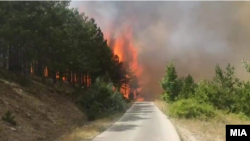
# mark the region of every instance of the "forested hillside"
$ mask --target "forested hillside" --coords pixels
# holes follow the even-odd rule
[[[58,81],[66,80],[73,85],[83,85],[84,87],[88,87],[95,82],[97,77],[103,77],[106,81],[111,80],[116,87],[121,87],[122,84],[126,82],[125,80],[128,73],[125,68],[124,63],[120,62],[118,57],[114,54],[104,38],[101,29],[98,27],[93,18],[88,18],[84,13],[80,13],[75,9],[69,9],[68,6],[70,2],[66,1],[55,2],[49,1],[47,2],[1,2],[0,9],[0,20],[1,24],[0,31],[0,55],[1,67],[16,73],[22,74],[26,79],[28,81],[31,74],[39,76],[53,78],[54,84]]]
[[[69,9],[70,1],[38,1],[34,2],[28,1],[23,2],[17,1],[0,2],[0,90],[0,115],[2,119],[0,123],[0,140],[11,140],[14,138],[21,141],[21,134],[24,140],[46,140],[58,137],[74,125],[79,124],[75,120],[85,121],[85,114],[89,121],[91,121],[121,112],[124,112],[129,104],[129,102],[135,98],[137,88],[139,87],[137,77],[127,64],[119,60],[119,58],[108,45],[103,33],[96,23],[94,19],[88,17],[83,13],[79,13],[77,9]],[[119,90],[124,89],[126,93],[130,93],[129,100]],[[50,136],[49,133],[50,129],[55,131]],[[69,105],[66,108],[62,105]],[[102,130],[97,129],[99,133]],[[66,129],[63,125],[68,126]]]

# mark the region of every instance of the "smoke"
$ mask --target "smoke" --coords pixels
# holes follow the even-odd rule
[[[211,79],[214,75],[214,68],[217,63],[223,67],[230,63],[236,68],[236,75],[240,78],[245,80],[249,79],[249,76],[244,70],[240,63],[241,59],[250,60],[250,2],[102,2],[72,2],[70,6],[78,8],[80,12],[84,12],[88,17],[93,17],[104,32],[106,38],[111,39],[110,42],[117,36],[126,32],[126,28],[130,27],[132,31],[132,40],[133,46],[137,51],[138,64],[142,67],[142,71],[139,77],[143,86],[141,94],[152,96],[161,92],[159,85],[159,81],[164,75],[166,63],[174,59],[176,63],[177,71],[180,76],[184,76],[190,74],[196,79],[204,78]]]

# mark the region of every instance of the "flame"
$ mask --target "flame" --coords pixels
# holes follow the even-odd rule
[[[47,77],[48,77],[48,67],[45,67],[44,70],[44,76]]]
[[[144,101],[144,98],[137,98],[137,101]]]
[[[118,38],[116,42],[115,43],[114,47],[113,48],[114,54],[115,54],[119,56],[119,60],[123,62],[124,60],[125,62],[124,51],[123,53],[124,48],[123,50],[124,44],[124,40],[123,42],[122,38]]]
[[[119,61],[128,63],[131,70],[135,73],[139,80],[139,84],[141,84],[140,80],[140,76],[142,72],[142,68],[138,63],[138,51],[136,47],[134,46],[133,35],[133,31],[130,25],[124,25],[122,29],[124,29],[115,36],[111,36],[112,34],[111,30],[104,30],[104,36],[107,40],[108,44],[113,50],[114,54],[118,55],[119,59]],[[124,84],[121,89],[120,91],[123,93],[126,98],[128,98],[130,91],[130,87]],[[140,92],[141,88],[139,88],[138,87],[137,92]],[[114,42],[111,44],[112,40]],[[137,96],[134,93],[135,97]],[[139,100],[143,100],[142,98]]]

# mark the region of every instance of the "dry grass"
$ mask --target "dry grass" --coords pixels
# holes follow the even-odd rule
[[[109,127],[120,118],[123,113],[118,113],[114,115],[112,115],[110,116],[105,118],[99,119],[95,121],[87,123],[85,126],[78,128],[67,134],[61,137],[58,141],[80,141],[78,140],[84,141],[88,141],[92,139],[99,134],[105,130]]]
[[[0,140],[3,141],[51,141],[59,137],[63,134],[67,132],[71,129],[81,125],[81,124],[86,123],[86,117],[82,111],[75,105],[74,101],[67,96],[63,94],[56,91],[57,90],[41,84],[35,83],[28,87],[23,87],[15,83],[8,81],[0,79],[0,118],[9,110],[15,117],[15,121],[17,122],[17,126],[12,126],[6,122],[0,119]]]
[[[225,125],[228,124],[250,124],[250,120],[241,118],[239,115],[231,114],[227,114],[219,113],[216,117],[207,121],[196,119],[190,119],[170,118],[170,119],[175,126],[179,134],[182,139],[182,141],[224,141],[225,139]],[[162,101],[155,101],[155,103],[164,113],[168,115],[168,108],[170,106],[166,103]]]
[[[117,114],[97,120],[93,122],[87,122],[87,119],[84,113],[79,108],[69,94],[71,94],[73,89],[67,83],[58,85],[50,85],[49,86],[50,82],[42,83],[38,80],[34,79],[32,83],[25,87],[19,85],[19,83],[15,83],[11,80],[16,77],[8,72],[4,71],[4,74],[0,68],[0,140],[1,141],[51,141],[58,140],[58,138],[65,139],[61,141],[74,141],[80,138],[83,139],[90,139],[97,135],[108,127],[123,114]],[[5,122],[1,118],[8,110],[12,112],[15,117],[15,121],[17,122],[17,126],[12,126]],[[6,75],[6,79],[2,78]],[[62,138],[61,137],[62,135],[66,135]]]

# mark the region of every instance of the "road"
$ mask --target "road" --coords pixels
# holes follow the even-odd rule
[[[136,102],[136,103],[132,105],[130,109],[115,123],[112,126],[92,140],[93,141],[180,141],[180,139],[174,127],[171,123],[169,119],[159,110],[157,106],[155,106],[153,102]]]

